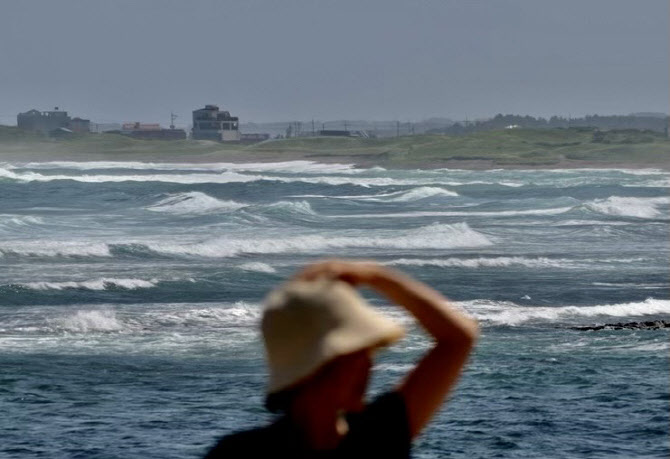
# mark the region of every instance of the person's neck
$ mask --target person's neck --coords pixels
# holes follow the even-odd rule
[[[315,450],[331,450],[336,448],[342,439],[348,433],[348,426],[344,417],[343,413],[333,407],[314,404],[300,404],[294,407],[289,414],[290,419],[299,431],[302,438],[303,442],[308,449]]]

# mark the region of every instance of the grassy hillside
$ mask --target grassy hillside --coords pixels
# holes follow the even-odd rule
[[[423,135],[385,139],[323,138],[290,139],[265,143],[253,147],[253,151],[293,152],[300,151],[312,157],[341,156],[371,160],[375,158],[395,164],[434,163],[449,161],[491,161],[500,165],[549,165],[567,161],[613,162],[667,163],[670,159],[670,142],[658,133],[635,131],[611,131],[603,133],[589,130],[567,129],[527,130],[516,129],[512,130],[488,131],[465,136]]]
[[[138,140],[115,134],[88,134],[57,140],[7,127],[0,126],[0,159],[31,160],[50,158],[59,159],[181,161],[195,160],[199,161],[313,159],[319,161],[333,161],[352,162],[365,165],[375,164],[400,167],[435,166],[457,162],[466,164],[485,163],[489,165],[505,167],[523,166],[582,165],[635,164],[666,167],[670,164],[670,141],[660,134],[647,131],[624,130],[600,132],[589,129],[519,129],[481,132],[465,136],[421,135],[382,139],[347,138],[339,137],[305,138],[274,140],[252,145],[226,144],[204,141],[176,141]]]

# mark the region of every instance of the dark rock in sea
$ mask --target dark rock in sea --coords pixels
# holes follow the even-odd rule
[[[609,324],[574,327],[570,327],[571,329],[583,331],[602,330],[638,329],[647,329],[652,330],[657,329],[670,328],[670,321],[660,320],[656,320],[654,321],[635,322],[621,323],[623,322]]]

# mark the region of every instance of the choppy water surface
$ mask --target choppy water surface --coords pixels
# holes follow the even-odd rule
[[[269,420],[261,405],[265,378],[262,350],[256,328],[261,300],[268,290],[307,262],[326,256],[370,258],[405,271],[434,286],[479,320],[484,334],[455,396],[415,446],[415,457],[668,457],[669,443],[668,333],[664,330],[573,331],[569,326],[670,318],[668,239],[670,174],[656,170],[565,170],[537,171],[388,170],[298,161],[266,164],[154,164],[138,162],[56,162],[0,165],[0,413],[0,457],[198,457],[222,434]],[[409,337],[378,358],[372,393],[397,382],[429,343],[402,311],[371,296],[373,303],[411,328]]]

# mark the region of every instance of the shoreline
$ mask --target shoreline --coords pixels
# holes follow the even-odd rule
[[[286,155],[256,156],[252,158],[235,155],[228,155],[223,162],[239,163],[252,162],[262,162],[267,163],[272,162],[305,160],[329,164],[351,164],[357,168],[382,167],[388,169],[428,169],[494,170],[498,169],[511,170],[544,170],[567,169],[658,169],[670,173],[670,152],[667,163],[626,162],[611,162],[568,160],[563,160],[556,163],[537,164],[529,163],[510,164],[500,163],[493,159],[481,160],[483,159],[471,160],[449,159],[398,163],[387,160],[383,160],[368,158],[361,158],[361,155],[325,155],[317,153],[306,154],[295,153]],[[197,158],[194,163],[203,163],[205,158]],[[184,163],[189,161],[175,161],[180,163]]]
[[[452,159],[421,161],[405,161],[400,163],[374,155],[322,154],[318,153],[294,152],[271,153],[261,152],[248,153],[225,151],[206,153],[188,153],[181,155],[160,155],[141,152],[133,153],[128,152],[118,153],[91,153],[87,154],[54,152],[0,152],[0,162],[19,164],[34,162],[94,162],[98,161],[121,162],[132,162],[190,164],[225,163],[241,164],[246,163],[267,163],[297,161],[309,161],[326,164],[350,164],[356,168],[380,167],[399,170],[418,169],[432,170],[437,169],[451,169],[480,171],[489,170],[537,170],[584,169],[655,169],[670,173],[670,153],[667,161],[660,163],[625,161],[602,161],[568,160],[542,164],[526,163],[500,163],[493,159],[476,159],[470,160]]]

